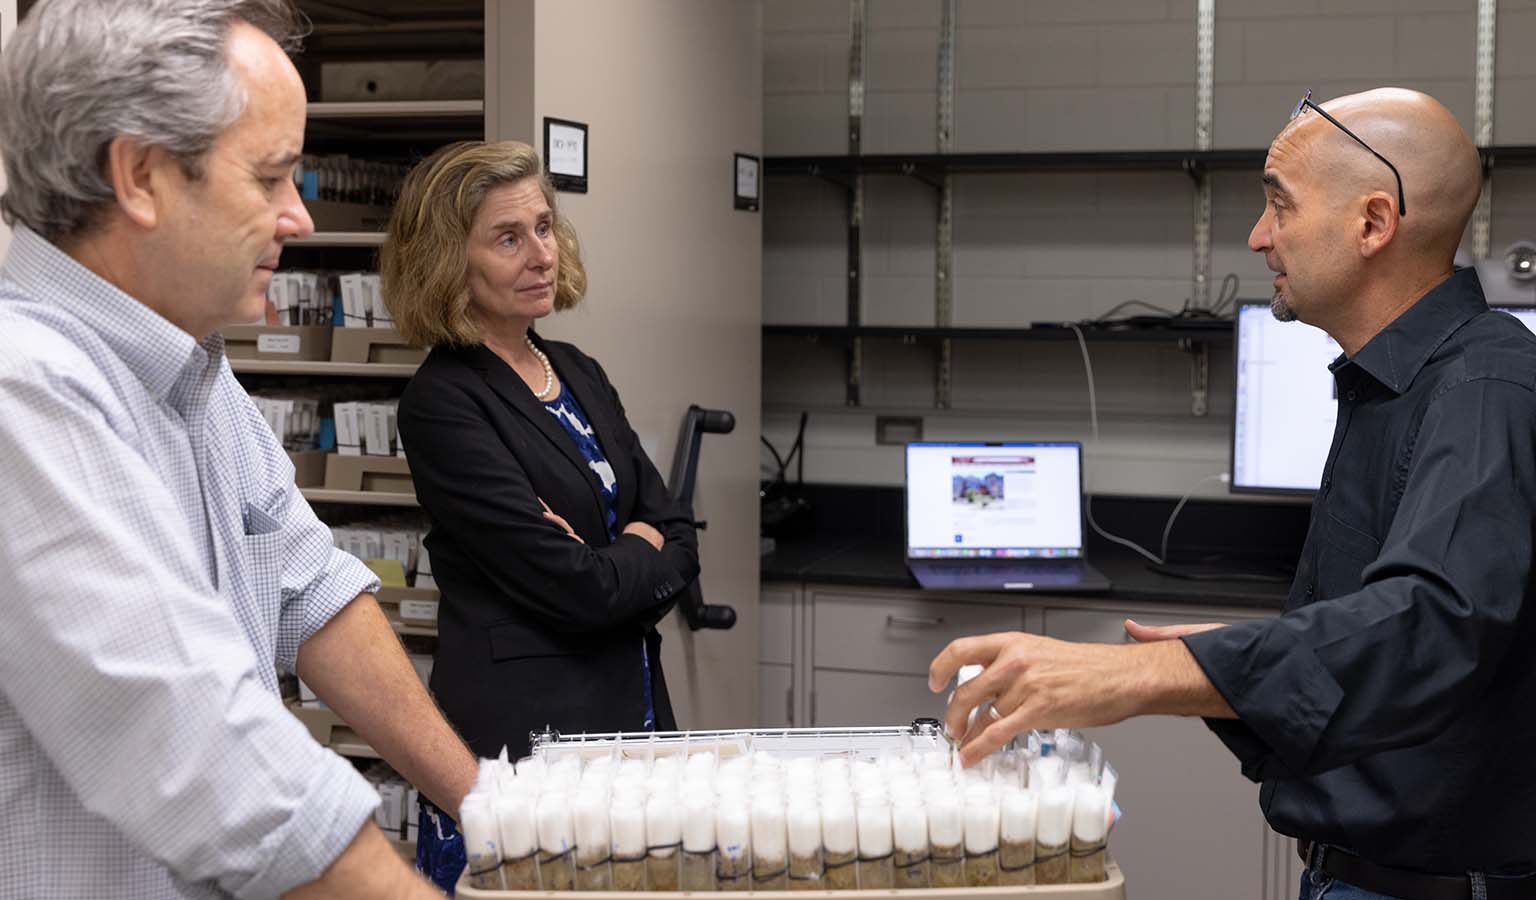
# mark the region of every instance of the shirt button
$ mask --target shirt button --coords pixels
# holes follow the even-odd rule
[[[1314,594],[1314,585],[1308,584],[1305,590],[1306,597],[1311,598]]]
[[[1357,399],[1357,393],[1353,390],[1348,390],[1345,395],[1345,400],[1352,402]]]
[[[1322,491],[1326,493],[1331,489],[1331,476],[1325,476],[1322,481],[1321,486]]]

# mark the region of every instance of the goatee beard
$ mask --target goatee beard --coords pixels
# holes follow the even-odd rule
[[[1291,322],[1297,319],[1295,311],[1280,293],[1276,292],[1271,300],[1270,309],[1273,316],[1278,322]]]

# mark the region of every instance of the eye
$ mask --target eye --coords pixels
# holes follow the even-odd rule
[[[503,246],[514,248],[518,245],[519,241],[518,237],[515,234],[507,233],[501,239],[499,243]]]
[[[540,238],[549,236],[552,232],[552,223],[544,222],[539,224],[537,232]]]
[[[284,181],[289,180],[285,177],[262,176],[257,180],[263,189],[270,193],[276,190]]]

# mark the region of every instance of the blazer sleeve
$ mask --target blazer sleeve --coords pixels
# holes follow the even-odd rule
[[[541,503],[524,470],[493,428],[488,414],[466,386],[440,373],[413,381],[399,404],[399,424],[419,498],[439,528],[470,557],[479,572],[513,607],[559,631],[580,632],[634,627],[654,619],[654,611],[685,584],[664,555],[639,536],[621,534],[611,546],[598,548],[572,539],[558,526],[543,517]]]
[[[630,457],[637,476],[636,500],[630,520],[650,524],[662,533],[664,541],[661,555],[679,578],[674,593],[679,592],[700,575],[697,540],[691,511],[683,508],[672,496],[657,469],[644,450],[629,422],[618,394],[599,363],[591,359],[602,389],[611,400],[620,443]]]

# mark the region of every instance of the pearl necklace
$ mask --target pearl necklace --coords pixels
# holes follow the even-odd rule
[[[529,337],[525,333],[525,343],[528,348],[541,363],[545,377],[545,381],[543,389],[535,394],[536,399],[545,400],[553,393],[555,386],[555,376],[551,365],[546,355],[537,348]]]

